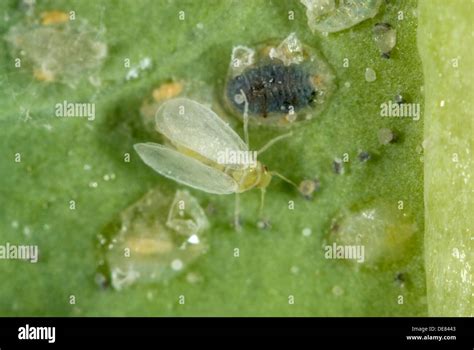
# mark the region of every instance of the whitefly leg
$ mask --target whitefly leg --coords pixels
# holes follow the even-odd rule
[[[265,198],[266,191],[265,188],[261,188],[261,194],[259,210],[259,218],[262,219],[263,219],[263,213]]]
[[[234,218],[234,227],[237,232],[239,232],[243,229],[242,228],[240,221],[240,197],[239,193],[236,193],[235,195],[235,199]]]

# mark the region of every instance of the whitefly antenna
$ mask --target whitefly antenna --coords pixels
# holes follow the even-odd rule
[[[276,143],[284,139],[292,136],[293,134],[292,132],[288,132],[290,133],[283,134],[276,137],[267,142],[261,149],[257,151],[257,154],[260,155]]]
[[[240,221],[240,198],[239,193],[236,192],[235,195],[234,217],[234,227],[237,232],[240,232],[242,229]]]
[[[291,185],[297,189],[298,189],[298,185],[297,185],[292,181],[278,172],[274,171],[271,171],[270,174],[277,177]]]

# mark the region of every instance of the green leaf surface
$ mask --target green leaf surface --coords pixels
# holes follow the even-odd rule
[[[108,54],[100,72],[101,87],[93,87],[85,77],[75,88],[59,83],[46,83],[34,79],[30,68],[17,69],[6,41],[1,41],[0,152],[0,244],[37,244],[41,252],[38,263],[0,259],[0,315],[131,315],[160,316],[168,315],[335,316],[422,316],[427,314],[423,245],[424,223],[422,142],[423,138],[423,71],[417,47],[417,10],[415,1],[389,1],[377,16],[342,32],[325,35],[311,32],[308,27],[304,8],[298,1],[118,1],[39,1],[34,15],[50,10],[76,11],[77,16],[97,28],[106,28],[101,38],[108,46]],[[268,189],[265,210],[272,227],[263,231],[257,228],[258,190],[241,195],[243,232],[237,234],[232,227],[234,198],[191,191],[204,208],[210,205],[217,209],[208,217],[212,227],[207,233],[210,250],[182,274],[166,283],[133,286],[119,292],[98,286],[95,280],[100,257],[96,247],[97,236],[118,214],[155,186],[172,192],[180,186],[158,175],[143,164],[133,150],[133,143],[150,141],[157,137],[142,124],[139,108],[151,90],[170,79],[204,82],[211,90],[207,98],[220,107],[232,47],[239,44],[252,45],[271,39],[283,39],[294,31],[304,43],[319,50],[335,70],[338,87],[328,107],[320,116],[303,125],[294,125],[294,136],[265,153],[260,160],[297,183],[307,178],[319,178],[322,187],[309,202],[288,185],[275,178]],[[360,207],[379,205],[398,211],[400,200],[407,218],[417,228],[401,259],[363,266],[324,258],[324,246],[329,241],[334,218]],[[399,92],[410,102],[422,105],[422,116],[417,122],[407,118],[381,118],[379,104],[392,100]],[[96,103],[96,119],[89,122],[83,119],[54,117],[54,105],[64,100]],[[373,39],[372,28],[378,22],[389,22],[397,30],[397,43],[390,60],[381,58]],[[25,11],[14,1],[2,1],[1,6],[0,34],[5,35],[11,26],[25,20]],[[129,58],[133,66],[146,56],[152,59],[153,67],[141,73],[139,79],[127,81],[124,59]],[[281,131],[261,127],[250,127],[251,145],[257,149]],[[381,146],[376,135],[381,128],[390,128],[399,136],[395,143]],[[343,175],[334,174],[333,159],[346,153],[350,156]],[[367,82],[363,76],[368,66],[378,75],[374,82]],[[367,163],[356,159],[360,151],[368,151],[373,156]],[[196,284],[189,283],[185,275],[190,272],[197,274],[202,280]],[[240,134],[243,126],[234,119],[232,124]],[[178,11],[186,11],[186,20],[178,20]],[[124,153],[131,153],[131,163],[123,162]],[[76,200],[76,210],[69,210],[69,200]],[[177,303],[180,295],[187,296],[184,306]],[[295,20],[288,20],[288,11],[295,11]],[[234,248],[240,248],[240,258],[233,257]],[[304,228],[311,228],[311,236],[301,234]],[[115,174],[114,180],[104,180],[106,174]],[[21,153],[21,162],[15,162],[15,153]],[[70,305],[70,295],[75,295],[76,304]],[[349,58],[349,67],[343,67],[344,58]],[[294,210],[289,209],[289,201],[294,201]],[[294,296],[294,304],[289,303],[289,296]]]

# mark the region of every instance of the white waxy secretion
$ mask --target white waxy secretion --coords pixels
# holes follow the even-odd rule
[[[248,47],[241,45],[237,45],[239,46],[234,47],[232,51],[231,60],[231,65],[236,71],[241,72],[254,63],[255,57],[255,51]]]
[[[303,5],[307,8],[306,13],[308,20],[308,25],[312,31],[327,32],[337,32],[351,27],[361,22],[373,17],[378,13],[382,0],[353,0],[347,1],[325,0],[300,0]]]

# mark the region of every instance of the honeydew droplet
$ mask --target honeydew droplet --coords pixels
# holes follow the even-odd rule
[[[312,233],[312,232],[311,228],[307,227],[302,230],[302,235],[306,237],[309,237]]]
[[[202,277],[198,274],[194,272],[189,272],[186,276],[186,281],[191,284],[195,284],[200,282],[202,281]]]
[[[299,273],[299,268],[296,266],[292,266],[290,269],[291,273],[296,275],[297,274]]]
[[[177,259],[176,259],[171,262],[171,268],[176,271],[178,271],[182,269],[183,267],[183,262],[181,260]]]
[[[376,75],[375,71],[371,68],[367,67],[365,71],[365,80],[368,82],[372,82],[376,80]]]
[[[343,295],[344,291],[340,286],[336,285],[332,288],[332,294],[336,296],[340,296]]]
[[[23,230],[24,235],[28,237],[31,235],[31,228],[30,230],[29,226],[25,226]]]
[[[386,23],[377,23],[374,27],[373,32],[374,36],[374,40],[379,50],[384,58],[390,58],[390,53],[396,45],[396,30],[392,28],[390,24]]]

